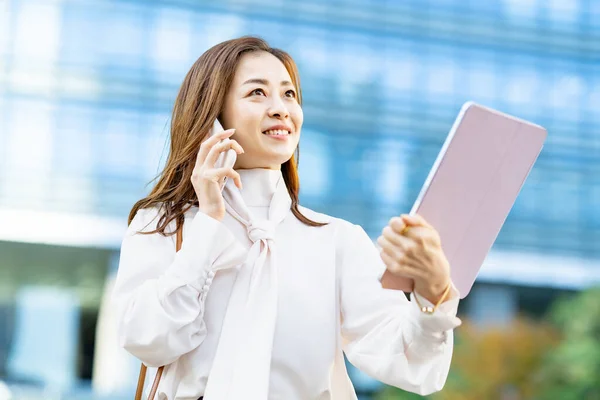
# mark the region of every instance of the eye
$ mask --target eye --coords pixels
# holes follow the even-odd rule
[[[265,93],[263,89],[259,88],[255,89],[249,94],[254,95],[260,95],[265,96]]]
[[[287,90],[285,93],[286,96],[292,98],[296,98],[296,92],[294,90],[290,89],[291,90]]]

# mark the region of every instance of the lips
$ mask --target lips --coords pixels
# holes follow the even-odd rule
[[[264,131],[263,134],[271,136],[285,136],[290,134],[291,133],[287,130],[281,129],[272,129],[270,130]]]
[[[271,136],[284,136],[289,135],[292,133],[292,129],[285,124],[276,124],[278,125],[273,125],[271,126],[267,129],[262,132],[264,134]]]

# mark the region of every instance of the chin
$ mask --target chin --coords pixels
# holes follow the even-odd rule
[[[273,166],[277,166],[279,167],[283,164],[291,159],[293,155],[293,153],[289,154],[272,154],[263,158],[266,162],[265,164],[270,166],[268,167],[273,168]]]

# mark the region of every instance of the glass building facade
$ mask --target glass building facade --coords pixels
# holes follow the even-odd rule
[[[584,0],[474,2],[438,1],[337,1],[333,2],[239,1],[204,2],[174,1],[145,2],[53,1],[9,1],[3,5],[0,38],[0,202],[1,206],[125,218],[130,205],[148,190],[144,185],[155,175],[165,155],[170,110],[179,85],[188,68],[203,51],[219,41],[245,34],[257,34],[291,53],[299,64],[305,98],[305,129],[301,145],[302,201],[306,206],[360,223],[374,236],[390,216],[409,209],[463,101],[473,100],[542,124],[549,129],[549,139],[498,240],[496,247],[598,258],[600,254],[600,141],[600,5]]]
[[[86,288],[77,297],[87,305],[90,321],[95,318],[109,257],[102,249],[117,250],[131,205],[149,191],[148,182],[157,174],[166,157],[170,111],[179,86],[191,64],[207,49],[220,41],[247,34],[258,35],[290,53],[298,64],[302,80],[305,120],[300,147],[301,204],[360,224],[375,238],[391,216],[409,211],[462,104],[469,99],[545,126],[549,133],[547,142],[494,246],[494,251],[582,259],[585,270],[600,277],[600,2],[589,0],[504,0],[495,2],[444,0],[314,0],[296,1],[274,0],[166,1],[5,0],[0,3],[0,217],[0,249],[11,256],[2,259],[0,304],[32,279],[26,268],[34,273],[48,258],[60,264],[43,282],[65,275],[64,286]],[[19,264],[29,249],[13,242],[37,242],[33,231],[46,230],[53,239],[61,229],[76,231],[91,221],[101,225],[84,245],[93,249],[93,260],[62,261],[51,246],[35,250],[49,256],[25,265]],[[47,226],[35,226],[35,216],[67,216],[75,221]],[[70,236],[51,245],[80,246]]]

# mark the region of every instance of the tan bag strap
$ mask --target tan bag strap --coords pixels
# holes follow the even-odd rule
[[[147,368],[142,362],[140,370],[137,387],[135,396],[135,400],[141,400],[142,396]],[[154,400],[162,374],[164,369],[164,365],[158,368],[150,393],[149,392],[148,400]],[[177,253],[181,248],[182,244],[182,238],[183,222],[178,220],[177,226],[176,239],[176,249]]]

